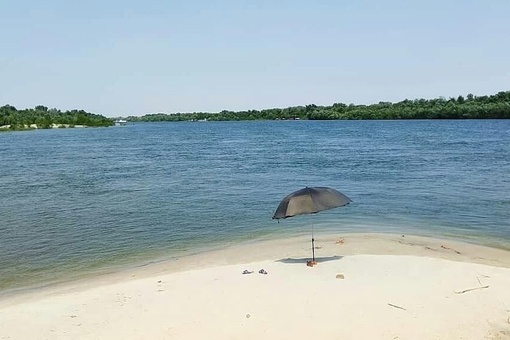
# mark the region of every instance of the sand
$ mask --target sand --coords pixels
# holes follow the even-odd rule
[[[306,267],[306,260],[310,258],[309,241],[306,236],[239,246],[103,276],[7,296],[0,299],[0,339],[311,339],[510,339],[510,252],[464,243],[413,236],[362,234],[360,235],[316,236],[318,266]],[[245,270],[254,271],[250,274],[241,274]],[[258,274],[263,268],[268,274]]]

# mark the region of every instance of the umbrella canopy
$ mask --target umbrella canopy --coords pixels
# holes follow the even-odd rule
[[[326,187],[306,187],[288,195],[281,201],[272,218],[275,219],[282,219],[303,214],[310,214],[338,207],[344,206],[353,201],[340,192],[332,188]]]
[[[327,187],[305,187],[286,196],[280,203],[273,216],[273,219],[283,219],[298,215],[307,214],[311,214],[330,209],[347,205],[351,202],[351,199],[335,189]],[[308,261],[307,265],[312,266],[316,264],[315,257],[315,250],[313,232],[313,224],[312,227],[312,237],[311,241],[312,245],[312,261]]]

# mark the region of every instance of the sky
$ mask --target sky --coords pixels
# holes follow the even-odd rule
[[[10,104],[20,109],[42,105],[63,110],[80,109],[110,117],[140,116],[148,113],[203,112],[235,111],[304,105],[331,105],[336,102],[362,104],[420,98],[455,97],[468,94],[485,95],[510,90],[510,0],[349,1],[327,0],[233,0],[229,1],[183,0],[101,0],[76,1],[72,0],[0,0],[0,105]]]

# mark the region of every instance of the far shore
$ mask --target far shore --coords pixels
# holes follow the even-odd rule
[[[364,234],[340,234],[316,236],[316,254],[318,265],[310,267],[305,264],[311,257],[309,236],[302,236],[241,245],[82,280],[0,297],[0,339],[58,339],[62,338],[93,339],[203,339],[305,339],[312,338],[330,339],[510,339],[510,251],[455,241],[408,235]],[[267,274],[258,273],[263,269]]]

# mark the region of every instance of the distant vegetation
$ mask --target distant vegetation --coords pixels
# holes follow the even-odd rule
[[[130,122],[193,121],[207,120],[213,121],[268,120],[289,120],[293,119],[314,120],[363,120],[386,119],[510,119],[510,90],[487,96],[475,96],[469,93],[466,97],[448,98],[404,100],[396,103],[385,102],[369,105],[361,105],[338,103],[328,106],[319,106],[312,104],[304,106],[258,110],[238,111],[222,111],[218,113],[197,112],[191,113],[159,114],[148,114],[140,117],[132,116],[126,118]],[[48,128],[86,126],[90,127],[109,126],[114,125],[114,119],[86,112],[82,110],[61,111],[40,105],[32,109],[17,110],[13,105],[0,106],[0,131],[11,130],[21,130],[35,128]]]
[[[161,113],[155,114],[148,114],[141,117],[128,117],[127,120],[133,122],[140,121],[147,122],[170,121],[195,121],[199,120],[222,121],[255,120],[273,120],[296,119],[319,120],[355,120],[394,119],[510,119],[510,91],[488,96],[475,96],[469,93],[466,97],[426,99],[405,100],[397,103],[385,102],[369,105],[360,105],[337,103],[330,106],[318,106],[313,104],[304,106],[260,110],[238,111],[222,111],[218,113],[208,113],[204,112],[165,114]]]
[[[82,110],[61,111],[56,109],[48,109],[47,107],[40,105],[32,109],[17,110],[14,106],[8,105],[0,107],[0,131],[5,130],[22,130],[34,128],[70,127],[83,126],[92,127],[109,126],[113,125],[113,119],[107,118],[103,116],[86,112]]]

